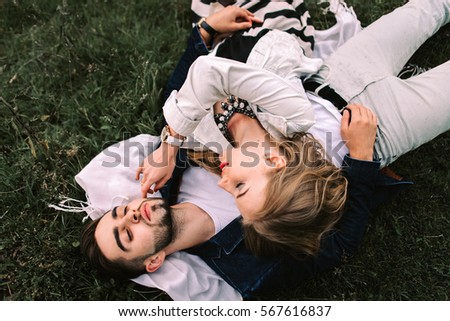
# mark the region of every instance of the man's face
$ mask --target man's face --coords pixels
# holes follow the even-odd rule
[[[138,199],[131,201],[128,205],[116,207],[104,215],[100,220],[95,232],[95,237],[99,247],[103,254],[110,260],[115,260],[121,258],[126,260],[136,258],[142,256],[149,256],[162,249],[159,244],[167,244],[171,241],[172,235],[172,221],[169,213],[164,207],[164,199],[155,198],[153,199]]]

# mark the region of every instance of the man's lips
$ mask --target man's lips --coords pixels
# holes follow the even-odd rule
[[[144,203],[142,207],[142,215],[146,221],[151,222],[151,217],[150,213],[151,213],[149,208],[149,204],[148,203]]]

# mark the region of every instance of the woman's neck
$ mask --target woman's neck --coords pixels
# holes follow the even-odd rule
[[[233,138],[237,145],[241,145],[246,142],[261,142],[265,140],[267,133],[261,125],[257,119],[253,119],[247,116],[240,114],[235,114],[228,124],[228,128]]]

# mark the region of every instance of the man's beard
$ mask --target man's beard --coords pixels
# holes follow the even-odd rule
[[[170,244],[173,240],[175,233],[174,221],[172,217],[172,212],[170,208],[163,206],[164,210],[165,210],[163,215],[158,225],[160,228],[156,231],[154,240],[155,248],[155,253],[163,249]]]

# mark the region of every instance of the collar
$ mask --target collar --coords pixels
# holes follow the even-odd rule
[[[194,247],[188,250],[188,252],[197,255],[201,257],[220,258],[222,254],[222,250],[226,255],[230,255],[244,240],[241,223],[242,219],[240,216],[230,223],[218,233],[209,240],[204,243]]]

